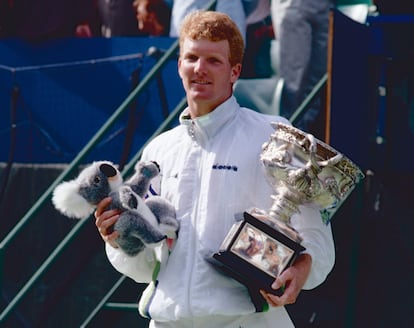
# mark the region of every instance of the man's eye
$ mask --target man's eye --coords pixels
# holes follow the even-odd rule
[[[187,60],[192,62],[197,61],[198,58],[195,56],[191,56],[193,55],[189,56],[188,55]]]

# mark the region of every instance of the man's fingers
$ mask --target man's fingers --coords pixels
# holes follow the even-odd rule
[[[114,213],[108,213],[113,211],[108,211],[106,212],[105,213],[105,219],[100,222],[97,222],[96,224],[100,233],[105,236],[106,236],[113,232],[112,227],[116,222],[118,219],[120,215],[115,211],[112,212]],[[96,220],[99,221],[99,219]]]
[[[112,200],[110,197],[106,197],[99,203],[96,209],[94,216],[98,219],[110,204]]]
[[[261,295],[263,296],[268,304],[272,306],[282,306],[284,305],[282,301],[281,302],[281,298],[275,295],[268,293],[263,290],[260,290]]]

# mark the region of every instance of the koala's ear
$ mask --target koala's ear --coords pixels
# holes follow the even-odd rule
[[[104,163],[99,166],[100,171],[107,177],[109,178],[113,177],[117,175],[117,171],[115,167],[107,163]]]
[[[155,161],[151,161],[154,165],[155,163],[155,165],[158,169],[159,173],[161,169],[160,168],[159,164]]]
[[[58,211],[67,216],[71,218],[84,219],[88,218],[93,212],[96,206],[89,204],[87,200],[79,194],[79,185],[74,180],[67,182],[63,182],[57,186],[53,192],[52,200],[53,204]]]

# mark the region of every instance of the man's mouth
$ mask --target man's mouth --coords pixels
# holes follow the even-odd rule
[[[210,84],[210,82],[203,80],[194,80],[191,82],[197,84],[202,85],[206,85]]]

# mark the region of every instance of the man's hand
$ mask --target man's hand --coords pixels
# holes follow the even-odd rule
[[[312,261],[312,257],[308,254],[301,254],[295,261],[292,266],[289,267],[279,275],[272,285],[272,288],[276,290],[282,288],[283,292],[282,296],[277,296],[273,294],[266,292],[262,290],[260,291],[262,295],[269,304],[273,306],[282,306],[295,303],[298,296],[302,288],[303,287],[310,272]]]
[[[110,204],[112,200],[109,196],[101,201],[98,205],[94,215],[96,219],[95,224],[103,240],[108,243],[115,248],[119,248],[115,241],[119,235],[118,232],[113,230],[113,226],[119,217],[120,211],[118,210],[106,210]]]

